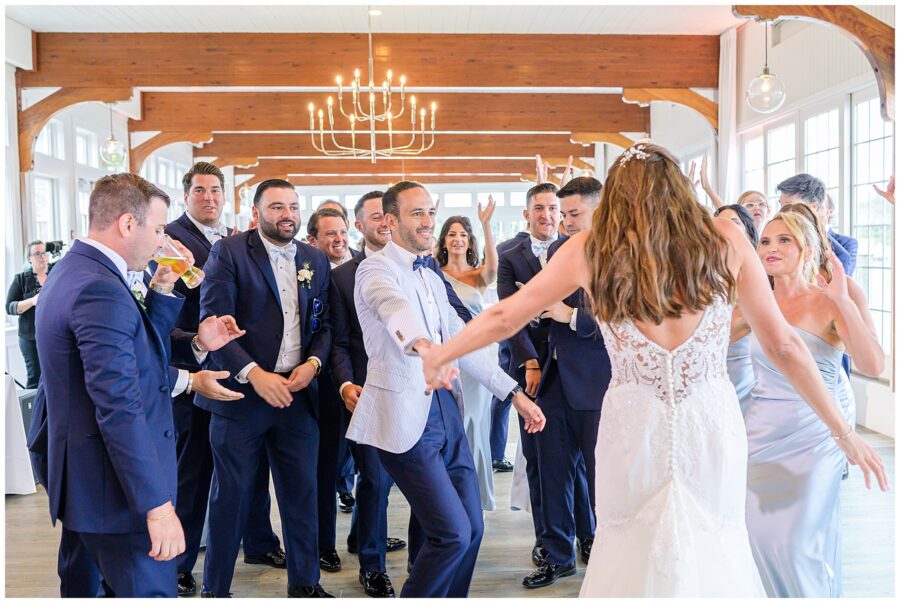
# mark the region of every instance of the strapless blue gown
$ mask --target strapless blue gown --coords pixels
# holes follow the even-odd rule
[[[840,597],[842,593],[840,510],[839,491],[846,458],[833,439],[828,428],[766,357],[755,337],[751,336],[749,350],[756,379],[744,416],[747,431],[749,460],[748,469],[747,526],[754,556],[768,595],[774,597]],[[842,352],[815,335],[795,327],[812,354],[829,391],[849,421],[855,420],[855,405],[850,387],[841,367]]]

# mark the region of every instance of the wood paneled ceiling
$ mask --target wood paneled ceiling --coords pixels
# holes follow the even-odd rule
[[[374,37],[375,76],[379,82],[388,68],[406,76],[410,87],[428,88],[416,93],[421,105],[438,103],[436,143],[423,157],[403,161],[384,160],[324,159],[310,144],[307,104],[323,105],[339,73],[348,81],[355,67],[366,71],[366,35],[357,33],[187,33],[83,33],[49,32],[34,34],[35,70],[17,73],[18,87],[61,87],[55,95],[106,98],[108,90],[130,88],[141,93],[141,119],[129,119],[129,131],[143,144],[132,146],[132,170],[137,171],[147,155],[164,145],[184,140],[196,144],[195,157],[213,157],[219,165],[250,166],[236,169],[236,175],[289,176],[297,183],[337,183],[342,176],[349,179],[405,174],[431,181],[515,181],[534,172],[533,156],[592,158],[597,139],[628,144],[622,134],[649,131],[649,107],[623,101],[624,89],[680,91],[718,86],[718,35],[559,35],[378,33]],[[32,129],[51,114],[38,105],[55,109],[61,103],[43,101],[30,110]],[[20,131],[22,170],[29,169],[31,142]],[[404,129],[407,122],[401,119],[394,130]],[[505,7],[511,16],[517,7]]]

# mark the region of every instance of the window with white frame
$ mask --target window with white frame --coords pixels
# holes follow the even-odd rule
[[[59,240],[63,239],[59,219],[60,210],[58,181],[54,178],[35,175],[33,179],[33,201],[34,219],[33,223],[34,233],[32,238],[46,241]]]
[[[794,122],[791,122],[771,129],[766,132],[766,165],[767,187],[765,192],[770,201],[770,206],[774,209],[778,207],[778,201],[780,194],[776,189],[777,185],[784,180],[796,174],[796,140],[795,136],[796,130]]]
[[[521,192],[518,191],[514,192],[509,192],[509,205],[512,207],[526,207],[526,192],[524,191]]]
[[[490,197],[494,200],[496,207],[503,207],[505,204],[505,193],[501,192],[489,193],[483,193],[479,192],[477,195],[477,203],[483,208],[487,207]]]
[[[90,197],[94,182],[84,178],[78,178],[76,198],[77,212],[77,236],[86,236],[89,229],[89,205]]]
[[[466,193],[458,192],[449,192],[440,195],[441,201],[441,206],[447,208],[467,208],[472,207],[472,194],[467,192]]]
[[[865,291],[878,336],[886,354],[891,355],[892,311],[892,235],[894,208],[874,192],[873,185],[878,185],[883,189],[893,172],[894,126],[884,122],[880,113],[880,99],[876,97],[855,97],[852,102],[851,153],[851,233],[859,242],[856,268],[854,277]]]
[[[163,158],[158,158],[157,165],[156,184],[162,187],[167,187],[171,186],[170,182],[174,179],[174,164],[170,160]]]
[[[764,138],[762,134],[750,137],[744,141],[743,148],[743,191],[755,191],[762,192],[766,190],[765,181],[765,165]]]
[[[841,142],[840,121],[840,110],[835,107],[831,109],[806,118],[803,122],[803,157],[804,171],[820,179],[825,183],[826,191],[831,197],[835,204],[839,206],[841,198],[840,146]]]
[[[83,165],[95,168],[99,168],[99,154],[97,144],[97,135],[93,132],[80,128],[76,128],[75,137],[75,152],[76,162]]]
[[[62,160],[65,159],[65,140],[64,136],[63,125],[61,121],[54,119],[48,122],[41,131],[35,143],[35,152]]]

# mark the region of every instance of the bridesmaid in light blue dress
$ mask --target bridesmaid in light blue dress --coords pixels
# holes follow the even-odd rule
[[[747,431],[749,462],[748,471],[747,526],[756,562],[769,597],[839,597],[842,593],[841,543],[839,491],[846,458],[839,445],[840,441],[858,437],[852,429],[845,434],[834,434],[767,358],[755,337],[751,335],[749,346],[756,382],[748,401],[744,418]],[[861,294],[858,285],[846,277],[832,252],[827,252],[834,274],[830,282],[819,274],[821,245],[814,224],[798,214],[780,213],[769,222],[760,238],[759,255],[772,281],[776,299],[783,314],[808,347],[833,400],[851,427],[856,410],[849,384],[843,377],[841,359],[845,349],[854,358],[857,369],[868,374],[880,374],[885,359],[865,304],[858,305],[852,298]]]
[[[484,292],[496,279],[498,259],[489,223],[495,207],[494,201],[490,197],[487,207],[483,209],[479,203],[478,213],[485,239],[485,257],[483,265],[479,260],[478,247],[469,219],[462,216],[452,216],[444,222],[437,244],[436,257],[447,280],[474,318],[484,310]],[[492,394],[464,372],[460,374],[464,405],[463,422],[468,443],[473,456],[480,491],[483,510],[494,510],[496,506],[494,498],[493,473],[490,444],[490,434]]]

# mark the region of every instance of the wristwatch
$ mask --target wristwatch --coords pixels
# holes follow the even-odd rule
[[[208,351],[202,348],[199,342],[199,335],[195,335],[191,341],[191,348],[196,354],[201,355]]]
[[[511,391],[508,395],[505,401],[507,402],[511,402],[514,397],[517,393],[522,393],[524,392],[523,388],[519,385],[517,384]]]
[[[313,365],[315,369],[315,375],[317,376],[320,374],[322,366],[318,358],[314,357],[310,357],[307,361]]]

